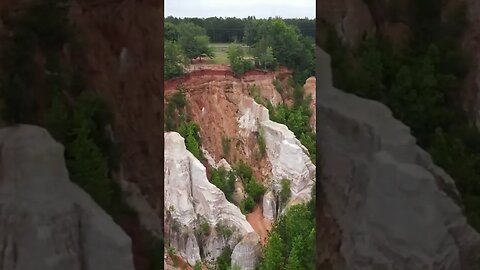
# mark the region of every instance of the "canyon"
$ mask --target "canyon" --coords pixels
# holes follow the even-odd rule
[[[275,78],[284,83],[291,74],[287,69],[282,68],[274,72],[250,71],[239,78],[234,76],[228,68],[208,67],[199,70],[194,70],[181,77],[164,82],[166,100],[181,88],[185,93],[188,115],[198,126],[204,155],[207,161],[203,164],[186,149],[184,139],[176,132],[165,132],[165,191],[167,218],[165,227],[168,232],[167,240],[180,256],[193,266],[197,261],[214,261],[227,245],[232,249],[232,266],[236,265],[244,269],[254,269],[261,251],[261,245],[265,243],[270,225],[282,212],[286,206],[310,201],[315,179],[315,166],[311,161],[307,150],[286,126],[269,120],[269,110],[254,100],[267,99],[276,105],[285,102],[272,84]],[[251,167],[254,175],[268,189],[262,201],[256,205],[255,211],[245,217],[235,205],[227,201],[223,192],[209,182],[206,167],[215,168],[223,167],[228,171],[241,160]],[[277,204],[282,179],[289,179],[291,198],[281,209]],[[209,225],[209,235],[205,238],[195,236],[194,232],[203,218]],[[256,138],[261,130],[265,143],[266,155],[258,156],[259,148]],[[220,235],[216,229],[219,223],[232,228],[233,233],[226,237]],[[315,87],[315,78],[310,78],[307,82],[306,92],[310,93]],[[230,146],[229,152],[225,154],[222,143],[225,138],[229,138]],[[251,96],[252,88],[259,89],[256,98]],[[180,223],[183,229],[172,229],[176,223]]]

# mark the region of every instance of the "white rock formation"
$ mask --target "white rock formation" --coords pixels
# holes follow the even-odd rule
[[[177,132],[167,132],[165,136],[165,210],[170,209],[171,219],[178,223],[183,229],[182,233],[173,231],[170,235],[170,242],[180,256],[185,258],[191,266],[201,259],[212,260],[219,256],[227,244],[233,248],[243,237],[251,233],[256,234],[244,216],[236,206],[226,200],[224,193],[207,180],[205,167],[186,149],[183,138]],[[194,233],[197,223],[198,215],[204,218],[212,229],[219,223],[231,227],[236,231],[229,239],[225,239],[213,231],[201,244]],[[250,248],[255,249],[259,245],[259,241],[251,244]],[[204,250],[205,258],[201,258],[200,248]]]
[[[255,270],[258,262],[258,259],[261,254],[261,250],[260,246],[256,244],[260,241],[260,237],[255,233],[250,233],[244,237],[240,243],[236,245],[232,253],[231,258],[232,261],[231,266],[237,266],[244,270]]]
[[[240,116],[238,120],[240,127],[246,131],[251,132],[255,132],[262,128],[266,145],[267,155],[272,166],[272,172],[274,189],[280,190],[280,183],[283,178],[290,180],[291,192],[291,201],[299,202],[311,199],[311,190],[315,181],[315,166],[308,156],[308,151],[285,125],[274,122],[270,120],[268,110],[263,106],[258,104],[251,97],[244,97],[239,104],[239,108]]]
[[[418,147],[410,133],[409,128],[393,118],[387,107],[379,103],[359,98],[333,88],[328,55],[317,48],[317,74],[318,100],[317,104],[320,150],[322,161],[322,178],[321,182],[323,193],[342,234],[340,252],[343,263],[336,265],[334,269],[362,270],[373,269],[400,270],[450,270],[473,269],[474,256],[480,255],[480,236],[467,223],[461,209],[456,202],[458,195],[453,180],[441,169],[434,164],[429,155]]]
[[[270,190],[264,194],[263,199],[263,204],[262,202],[263,208],[263,214],[264,218],[271,220],[274,220],[276,217],[276,202],[275,197],[272,190]]]
[[[216,169],[222,168],[226,170],[227,171],[231,171],[232,169],[231,165],[227,162],[224,158],[220,159],[218,163],[215,162],[215,160],[209,152],[205,148],[201,147],[201,150],[205,158],[210,166]]]
[[[0,166],[0,249],[3,253],[0,257],[0,270],[62,270],[66,269],[77,270],[102,270],[107,269],[134,270],[131,248],[131,240],[95,202],[81,189],[70,182],[63,155],[64,147],[53,140],[45,129],[29,125],[20,125],[15,127],[0,129],[0,149],[1,153]]]

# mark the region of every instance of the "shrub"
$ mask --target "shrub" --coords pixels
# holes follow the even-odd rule
[[[259,202],[261,198],[265,192],[265,187],[256,181],[255,178],[251,178],[247,184],[246,187],[246,191],[249,196],[256,202]]]
[[[266,153],[266,144],[265,142],[263,129],[260,129],[257,137],[257,141],[259,146],[260,152],[261,157],[264,157]]]
[[[247,197],[240,202],[240,206],[239,206],[242,213],[244,213],[244,214],[252,212],[255,206],[255,202],[253,198],[249,195],[247,195]]]
[[[205,236],[208,236],[210,233],[210,227],[209,223],[205,219],[201,219],[200,221],[199,230],[200,228],[200,233]]]
[[[230,270],[231,260],[232,249],[227,245],[222,252],[222,254],[218,257],[216,261],[217,269],[220,270]]]
[[[252,170],[242,159],[238,164],[235,169],[235,173],[239,176],[244,184],[245,186],[248,180],[252,178]]]
[[[185,143],[187,150],[191,152],[197,159],[201,160],[203,159],[203,155],[200,148],[201,144],[200,141],[199,132],[199,128],[197,124],[193,122],[183,122],[180,126],[178,131],[183,138],[185,138]]]
[[[282,179],[281,184],[280,199],[283,205],[284,204],[289,200],[291,194],[290,181],[287,179]]]
[[[213,169],[211,179],[211,183],[213,184],[218,188],[223,191],[228,201],[232,202],[233,200],[233,195],[235,188],[235,174],[232,172],[227,172],[224,168],[221,168],[217,169]]]
[[[201,270],[202,269],[201,265],[202,266],[201,262],[199,261],[197,261],[193,268],[193,270]]]
[[[284,92],[284,89],[281,83],[278,79],[273,79],[273,82],[272,82],[275,88],[280,95],[283,96]]]
[[[230,238],[228,237],[232,236],[233,232],[232,228],[219,222],[218,224],[217,222],[215,229],[221,236],[225,238]]]

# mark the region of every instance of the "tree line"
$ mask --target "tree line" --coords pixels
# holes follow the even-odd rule
[[[312,38],[302,35],[296,26],[290,25],[280,18],[272,18],[274,19],[252,20],[246,24],[243,39],[243,43],[251,48],[251,53],[253,58],[253,62],[245,57],[246,53],[240,45],[236,44],[229,46],[228,55],[233,72],[237,74],[242,74],[246,71],[254,67],[264,69],[275,70],[280,64],[293,70],[295,83],[303,84],[308,77],[314,75],[314,43]]]
[[[212,42],[219,43],[226,43],[239,42],[243,40],[245,29],[247,25],[253,21],[257,20],[253,15],[246,18],[239,18],[229,17],[225,18],[221,17],[199,18],[178,18],[170,16],[165,19],[165,23],[169,23],[178,24],[184,22],[192,23],[205,29],[207,34]],[[286,23],[297,27],[302,35],[315,38],[315,20],[306,18],[298,18],[294,19],[283,19]]]
[[[287,20],[279,18],[257,19],[251,17],[247,19],[236,19],[243,22],[238,31],[243,34],[227,42],[236,42],[228,48],[228,59],[235,74],[240,75],[253,68],[274,69],[279,65],[283,65],[294,70],[294,78],[297,83],[303,83],[310,76],[314,75],[314,45],[313,38],[303,34],[295,24],[289,24]],[[203,56],[210,57],[215,56],[209,44],[215,38],[202,25],[203,19],[183,19],[167,18],[165,24],[164,63],[165,79],[169,79],[183,74],[184,69],[192,59]],[[239,43],[243,43],[251,48],[253,60],[248,58],[244,49]]]

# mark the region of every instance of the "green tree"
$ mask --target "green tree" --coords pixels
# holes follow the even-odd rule
[[[229,60],[231,67],[233,71],[236,75],[240,75],[244,73],[248,70],[252,68],[253,66],[252,62],[249,60],[245,59],[245,53],[241,46],[237,44],[231,44],[228,48],[227,52],[227,56]]]
[[[269,240],[265,248],[264,254],[264,258],[260,266],[260,270],[275,270],[282,269],[284,265],[285,261],[284,250],[284,246],[283,241],[279,234],[273,231],[270,236]]]
[[[310,158],[313,164],[316,164],[316,137],[315,133],[311,132],[305,132],[307,133],[302,133],[300,136],[300,141],[303,146],[305,146],[309,152]]]
[[[76,113],[73,120],[74,129],[73,130],[75,138],[67,146],[67,163],[71,179],[85,190],[102,208],[106,209],[110,208],[112,189],[111,191],[110,181],[108,177],[108,170],[107,163],[99,148],[95,144],[91,138],[91,134],[89,128],[89,119],[85,119],[83,115]]]
[[[248,181],[252,178],[253,174],[252,169],[242,160],[240,160],[240,161],[235,168],[235,172],[241,179],[245,186],[247,182]]]
[[[259,42],[255,44],[255,46],[253,50],[253,53],[255,60],[257,66],[262,68],[266,70],[267,69],[274,69],[276,66],[276,60],[273,51],[273,47],[269,46],[268,41],[264,38],[262,38]]]
[[[286,270],[299,270],[306,269],[301,267],[301,264],[299,259],[300,255],[298,250],[297,250],[296,246],[294,246],[291,251],[287,261]]]
[[[246,190],[250,197],[251,196],[255,202],[259,202],[265,192],[265,187],[261,184],[257,182],[254,178],[253,178],[249,180],[246,186]]]
[[[213,53],[209,45],[209,39],[204,28],[189,22],[184,22],[177,25],[179,36],[178,42],[180,46],[183,50],[185,54],[188,59],[193,59],[198,57],[204,54],[212,58]]]
[[[168,79],[182,75],[184,71],[184,67],[186,64],[186,59],[179,45],[176,43],[167,40],[164,44],[164,73],[165,79],[169,80]]]
[[[164,27],[164,35],[165,41],[170,41],[174,42],[178,41],[180,33],[179,32],[177,28],[173,23],[169,22],[165,22]]]
[[[255,207],[255,202],[253,198],[249,195],[247,195],[247,197],[241,201],[239,207],[243,214],[244,213],[248,213],[252,212]]]

